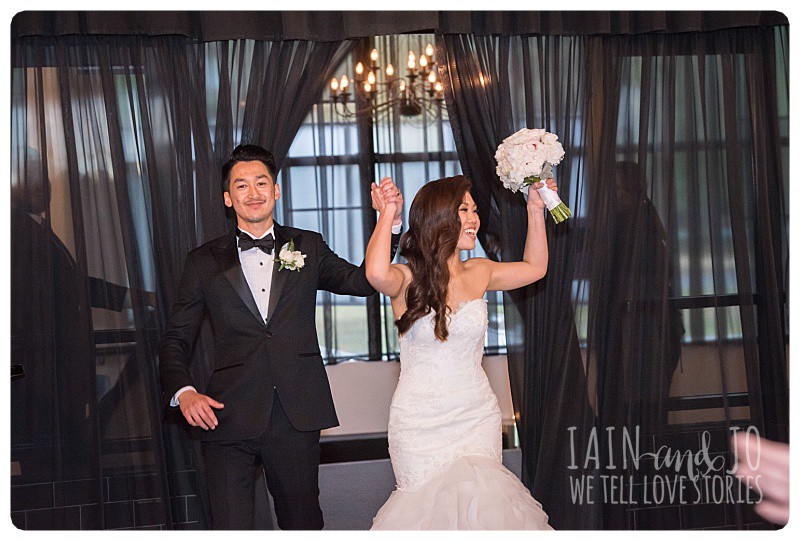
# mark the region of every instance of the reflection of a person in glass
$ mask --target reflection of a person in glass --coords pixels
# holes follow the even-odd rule
[[[30,147],[24,169],[11,185],[11,355],[12,372],[11,399],[11,455],[19,470],[15,481],[43,481],[88,478],[97,464],[97,447],[91,412],[97,398],[91,307],[120,311],[128,289],[88,275],[87,270],[78,265],[70,250],[52,228],[50,181],[38,152]],[[56,198],[54,205],[69,204]]]
[[[605,314],[598,323],[599,336],[600,372],[606,380],[603,389],[613,390],[600,413],[606,426],[640,425],[643,431],[651,432],[667,427],[667,403],[672,376],[680,357],[680,341],[684,331],[679,311],[671,307],[670,268],[666,233],[654,205],[647,196],[647,186],[637,163],[624,161],[616,164],[613,228],[610,246],[612,267],[607,279],[603,281]]]
[[[90,314],[80,293],[84,278],[69,251],[52,230],[50,222],[50,183],[34,150],[33,156],[28,162],[24,177],[12,186],[11,199],[11,297],[12,319],[11,350],[12,366],[17,364],[20,376],[11,385],[11,441],[12,461],[18,463],[23,479],[44,481],[88,477],[91,472],[92,454],[92,420],[86,413],[94,394],[93,349]]]

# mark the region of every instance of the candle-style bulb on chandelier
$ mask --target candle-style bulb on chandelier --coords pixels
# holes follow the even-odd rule
[[[413,50],[408,51],[405,74],[401,75],[392,63],[388,63],[384,69],[379,66],[380,52],[374,48],[370,51],[368,59],[361,60],[356,63],[352,80],[345,74],[331,80],[329,88],[330,99],[337,114],[343,117],[371,116],[375,119],[396,110],[403,117],[418,117],[428,115],[435,117],[440,114],[444,104],[444,86],[438,77],[433,45],[428,43],[424,50],[417,55]],[[349,91],[350,82],[353,82],[353,93]]]

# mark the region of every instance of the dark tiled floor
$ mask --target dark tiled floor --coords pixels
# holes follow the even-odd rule
[[[157,473],[109,476],[100,481],[86,480],[11,486],[11,522],[19,529],[41,529],[60,530],[97,529],[102,525],[107,529],[163,529],[169,514],[175,529],[188,530],[205,528],[201,501],[196,495],[201,488],[196,470],[170,472],[170,509],[166,510],[160,498],[162,491]],[[657,472],[652,459],[644,458],[634,477],[633,500],[627,504],[628,510],[623,509],[622,523],[636,529],[756,529],[776,529],[754,513],[752,505],[738,505],[724,502],[719,504],[712,503],[714,495],[701,483],[700,503],[678,504],[663,500],[660,505],[653,501],[653,475],[667,473],[663,468]],[[321,445],[321,464],[388,459],[388,443],[386,437],[377,436],[358,440],[322,440]],[[696,452],[701,448],[703,428],[641,436],[642,452],[655,452],[664,444],[677,452],[688,450]],[[727,455],[727,430],[712,429],[706,439],[712,458]],[[698,496],[692,487],[688,487],[689,501],[693,502]],[[643,500],[645,491],[650,493],[649,503]],[[102,493],[103,504],[96,503]],[[649,478],[649,486],[642,482]]]

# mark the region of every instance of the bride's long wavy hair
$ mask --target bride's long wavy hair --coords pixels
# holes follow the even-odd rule
[[[413,278],[406,291],[406,312],[395,322],[401,335],[408,331],[415,321],[434,311],[434,332],[438,340],[445,341],[448,335],[447,321],[450,309],[447,305],[447,292],[450,276],[447,262],[456,249],[462,226],[458,211],[465,194],[471,187],[470,181],[462,175],[430,181],[419,189],[409,210],[409,228],[400,243],[400,253],[407,259]]]

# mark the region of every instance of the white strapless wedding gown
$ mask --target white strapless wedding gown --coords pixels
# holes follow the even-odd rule
[[[389,450],[398,487],[373,519],[373,529],[415,530],[476,529],[549,529],[548,516],[519,479],[502,465],[501,415],[498,404],[481,364],[487,321],[486,300],[476,299],[464,304],[450,316],[448,340],[441,342],[434,336],[433,313],[418,320],[400,340],[401,375],[391,403],[388,431]]]

